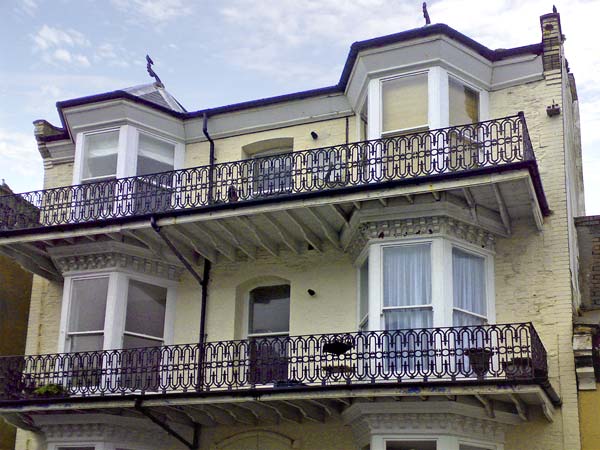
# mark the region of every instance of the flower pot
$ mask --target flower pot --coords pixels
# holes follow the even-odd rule
[[[466,349],[464,353],[469,358],[471,370],[476,374],[478,379],[482,379],[489,369],[490,365],[490,360],[492,355],[492,351],[488,349],[482,348],[473,348],[469,349]]]

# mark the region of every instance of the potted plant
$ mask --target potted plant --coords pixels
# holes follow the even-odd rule
[[[477,347],[473,348],[467,349],[464,352],[469,359],[471,368],[473,372],[477,375],[478,379],[482,379],[489,369],[490,365],[490,360],[492,355],[492,351],[488,349]]]

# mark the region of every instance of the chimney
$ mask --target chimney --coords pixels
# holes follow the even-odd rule
[[[540,17],[540,22],[542,34],[543,56],[543,67],[545,75],[548,71],[561,70],[561,65],[563,57],[562,52],[562,45],[565,39],[561,29],[560,14],[556,13],[556,8],[553,8],[554,13],[545,14]]]

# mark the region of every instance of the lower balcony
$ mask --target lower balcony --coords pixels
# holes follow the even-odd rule
[[[147,395],[172,394],[177,396],[258,390],[269,391],[303,391],[336,389],[355,386],[378,387],[439,384],[451,385],[510,384],[538,384],[548,387],[547,353],[531,323],[403,330],[371,331],[302,336],[266,337],[235,341],[209,342],[203,345],[195,344],[0,358],[0,404],[26,401],[59,400],[103,396]]]

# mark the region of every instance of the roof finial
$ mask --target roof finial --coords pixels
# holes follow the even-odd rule
[[[423,15],[424,16],[426,23],[426,25],[430,25],[431,23],[431,22],[427,9],[427,3],[425,2],[424,1],[422,5]]]
[[[552,8],[553,12],[553,13],[557,13],[557,9],[555,5],[553,5],[553,10]]]
[[[160,87],[164,87],[163,83],[162,82],[159,77],[151,67],[154,63],[153,61],[147,53],[146,57],[147,65],[147,71],[150,76],[151,77],[155,78],[155,83]]]

